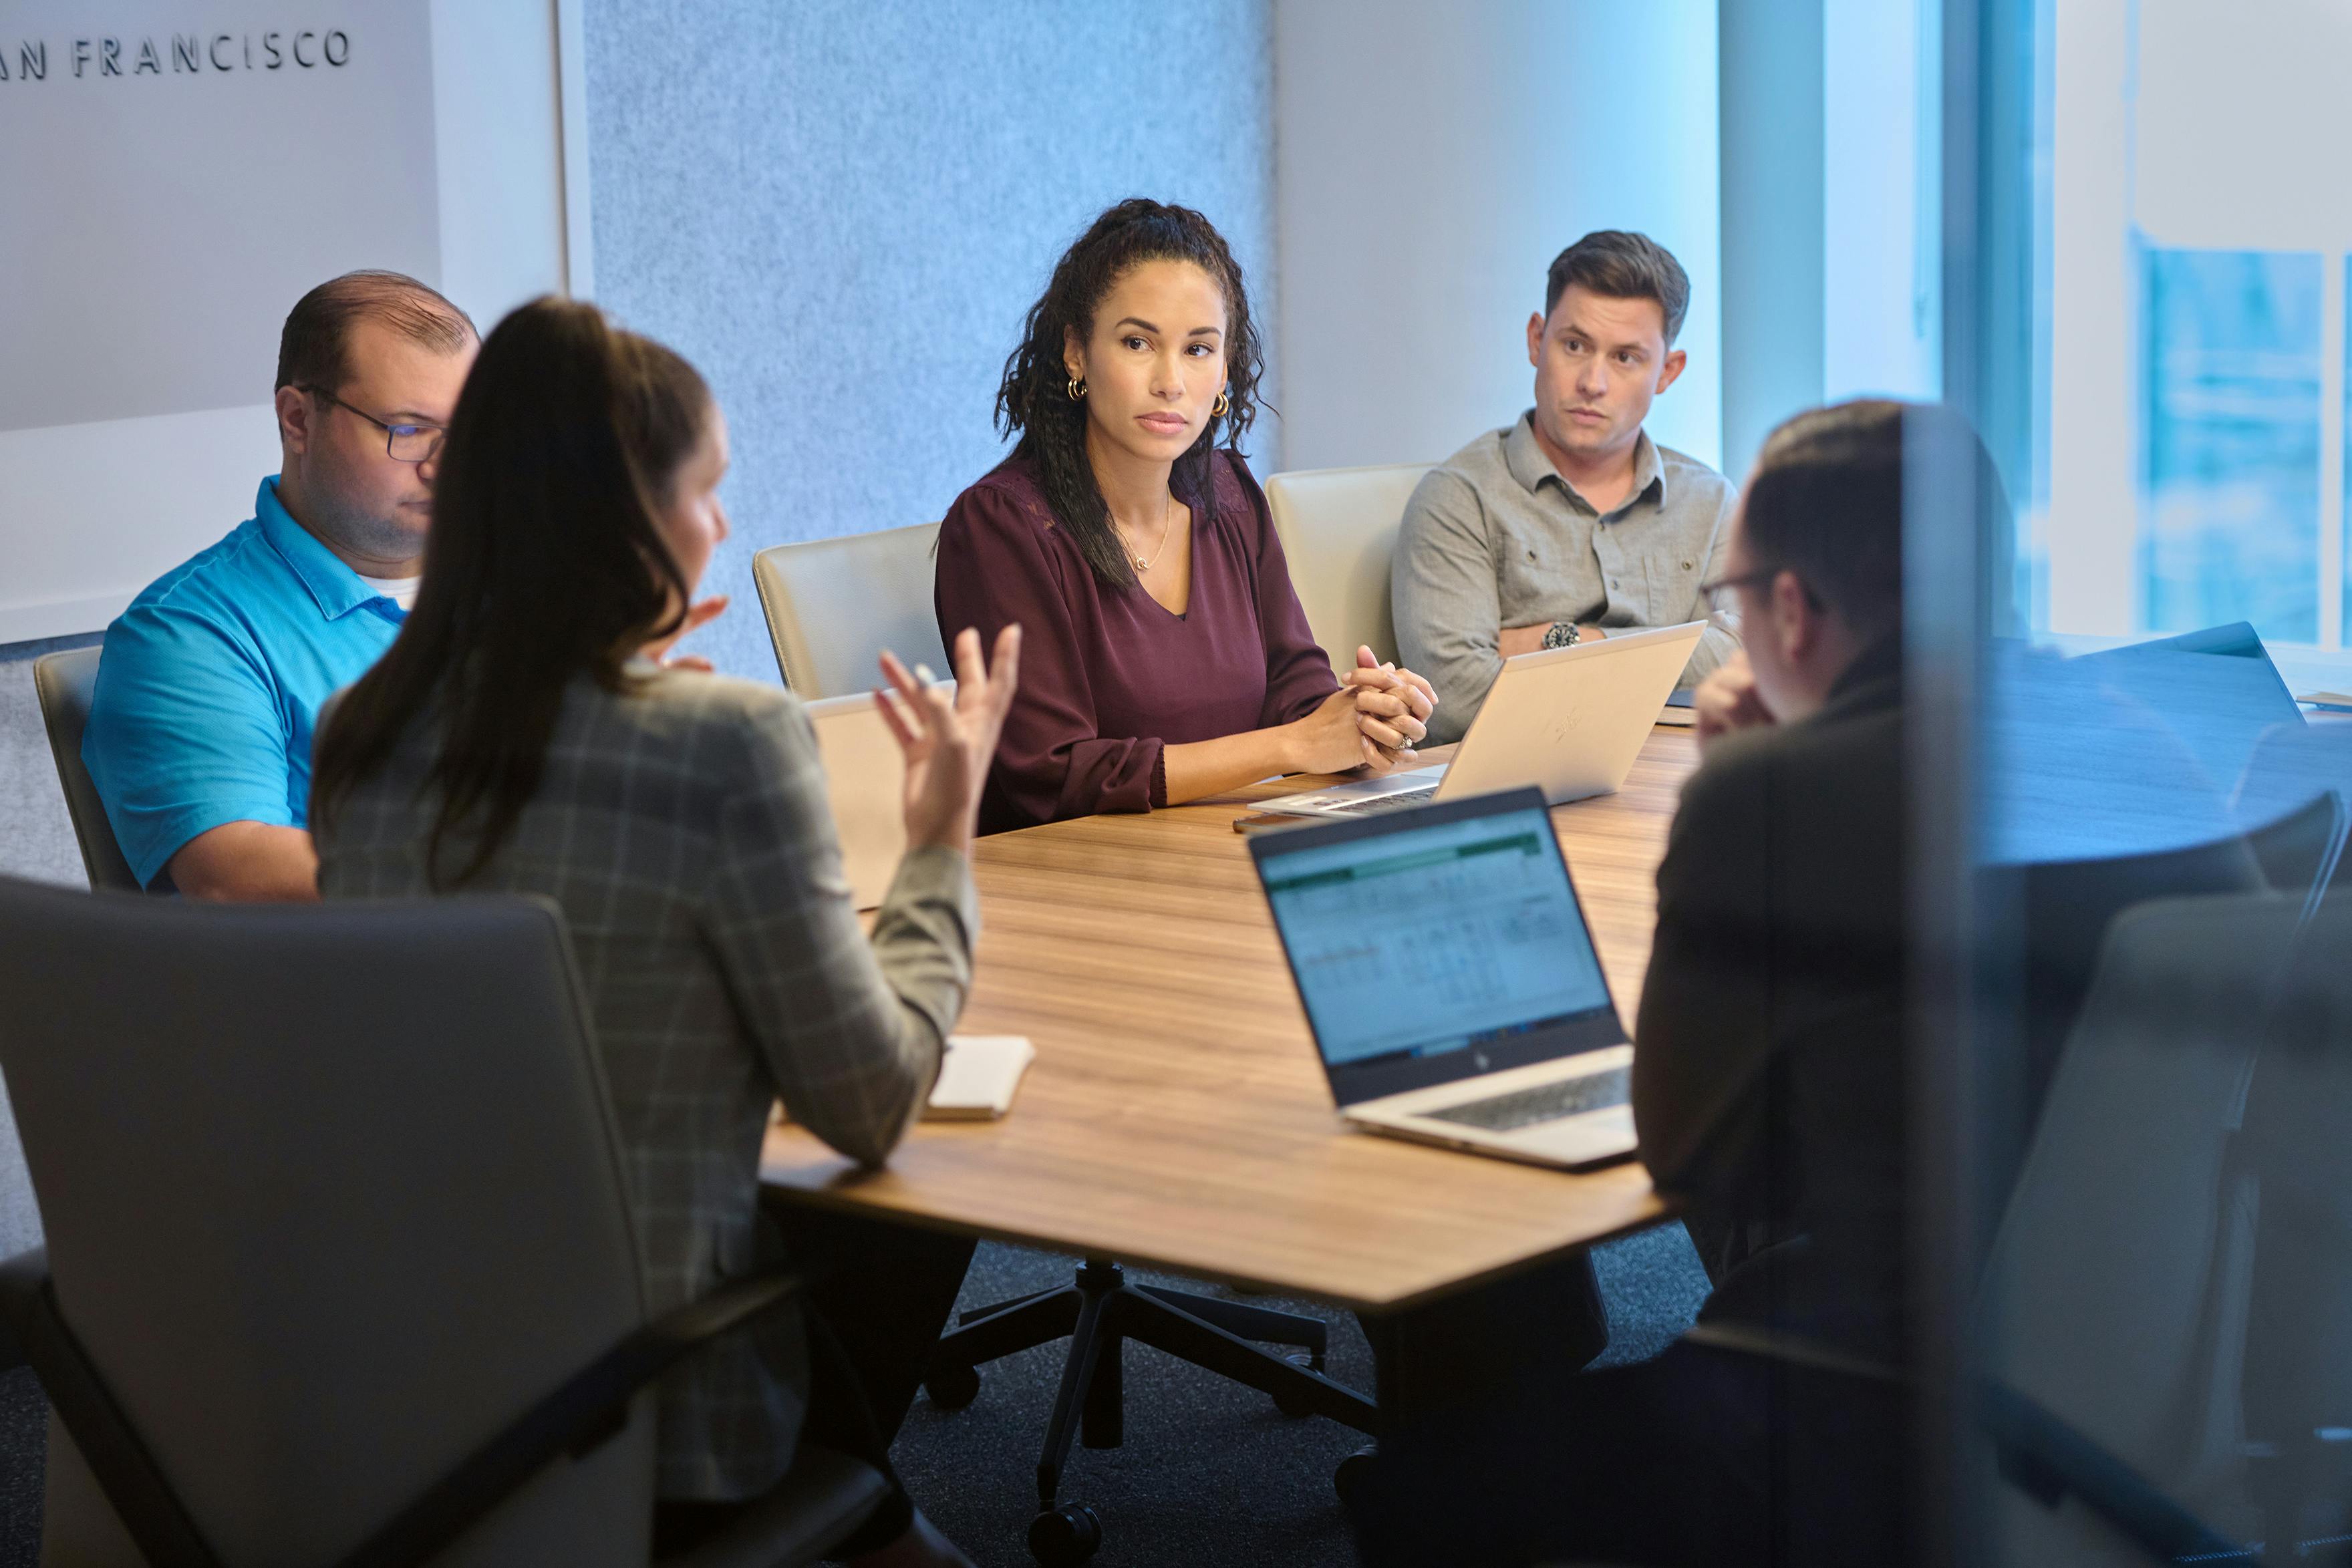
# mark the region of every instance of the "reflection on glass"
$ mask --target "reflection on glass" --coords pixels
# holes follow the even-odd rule
[[[2316,255],[2151,249],[2146,253],[2143,458],[2146,496],[2140,549],[2147,629],[2172,632],[2244,619],[2271,642],[2313,643],[2317,635],[2322,271]]]

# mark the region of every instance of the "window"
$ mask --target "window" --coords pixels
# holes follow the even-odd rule
[[[2140,562],[2144,631],[2183,632],[2243,619],[2268,642],[2315,644],[2319,639],[2320,432],[2322,267],[2315,255],[2147,249],[2139,309],[2146,342],[2142,361]]]
[[[2049,150],[2051,180],[2039,220],[2049,261],[2035,287],[2048,312],[2047,402],[2021,564],[2037,633],[2131,638],[2243,620],[2253,623],[2295,685],[2340,685],[2347,677],[2346,507],[2346,254],[2352,246],[2352,187],[2311,175],[2311,153],[2352,140],[2352,100],[2327,76],[2352,47],[2352,6],[2221,5],[2216,0],[2034,0],[2050,40],[2038,138]]]

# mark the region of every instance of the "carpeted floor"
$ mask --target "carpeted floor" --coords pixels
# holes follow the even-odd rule
[[[1226,1563],[1283,1564],[1286,1568],[1343,1568],[1356,1561],[1330,1482],[1333,1467],[1364,1439],[1329,1421],[1286,1419],[1265,1396],[1133,1345],[1126,1354],[1126,1446],[1112,1451],[1075,1448],[1062,1498],[1093,1506],[1105,1527],[1100,1568],[1181,1568]],[[911,1493],[984,1568],[1028,1568],[1024,1531],[1035,1510],[1034,1465],[1063,1360],[1059,1343],[991,1364],[975,1404],[950,1414],[919,1399],[899,1441],[897,1457]],[[1681,1227],[1670,1226],[1600,1249],[1595,1256],[1612,1324],[1608,1363],[1653,1355],[1689,1322],[1706,1285]],[[46,1406],[28,1370],[0,1375],[0,1568],[31,1568],[37,1557]],[[971,1307],[1067,1281],[1075,1260],[1051,1254],[984,1245],[967,1280],[962,1302]],[[1273,1298],[1251,1298],[1261,1304],[1323,1313],[1336,1323],[1328,1369],[1339,1380],[1370,1390],[1370,1354],[1350,1316]]]

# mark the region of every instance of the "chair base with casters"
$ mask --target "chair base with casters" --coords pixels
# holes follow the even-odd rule
[[[925,1375],[925,1392],[941,1408],[961,1409],[978,1396],[980,1364],[1068,1336],[1071,1342],[1037,1468],[1039,1511],[1027,1533],[1031,1552],[1048,1568],[1084,1563],[1101,1544],[1101,1524],[1091,1508],[1059,1500],[1060,1484],[1074,1437],[1095,1449],[1123,1444],[1122,1342],[1131,1339],[1271,1396],[1286,1416],[1326,1416],[1361,1432],[1374,1430],[1375,1402],[1323,1374],[1328,1327],[1319,1319],[1153,1286],[1129,1284],[1116,1262],[1090,1258],[1077,1270],[1074,1283],[960,1314],[959,1327],[941,1338]],[[1286,1358],[1260,1348],[1263,1343],[1297,1348],[1304,1355]]]
[[[797,1298],[804,1281],[795,1273],[779,1270],[742,1281],[668,1314],[627,1337],[499,1431],[338,1560],[338,1568],[387,1568],[431,1560],[560,1457],[583,1458],[624,1429],[631,1399],[680,1359],[716,1337]],[[163,1568],[220,1568],[221,1561],[58,1309],[44,1249],[36,1248],[0,1264],[0,1315],[13,1330],[79,1457],[142,1558]],[[881,1474],[848,1456],[804,1445],[790,1473],[716,1541],[662,1562],[683,1568],[796,1568],[814,1563],[866,1521],[889,1493]]]

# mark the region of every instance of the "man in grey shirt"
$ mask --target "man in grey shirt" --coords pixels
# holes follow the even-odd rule
[[[1689,279],[1673,256],[1643,235],[1597,230],[1563,251],[1549,267],[1544,311],[1528,321],[1528,352],[1535,371],[1535,405],[1512,426],[1481,435],[1423,478],[1405,509],[1392,577],[1392,605],[1402,662],[1430,677],[1441,700],[1428,727],[1430,745],[1460,739],[1508,656],[1642,629],[1709,620],[1679,684],[1692,686],[1738,649],[1738,622],[1726,593],[1712,604],[1699,588],[1720,576],[1735,488],[1706,464],[1655,444],[1642,428],[1653,402],[1680,376],[1686,356],[1673,346],[1688,308]]]

